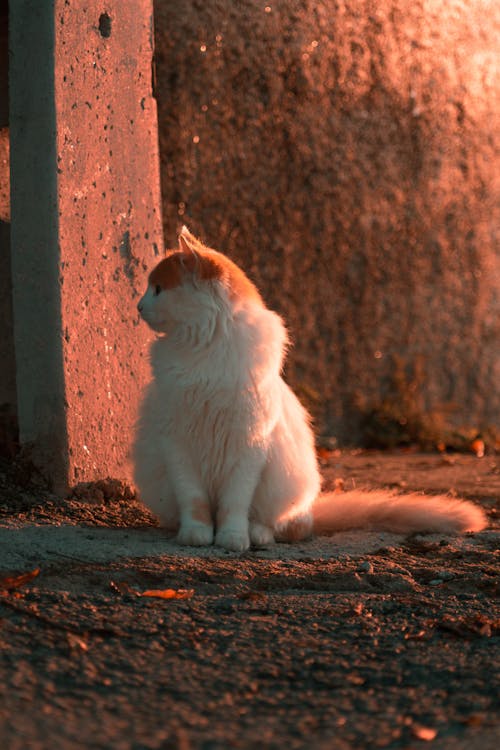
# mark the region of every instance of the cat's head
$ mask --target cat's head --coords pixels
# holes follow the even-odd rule
[[[179,326],[202,326],[211,322],[215,315],[226,310],[233,310],[246,305],[264,305],[256,288],[239,267],[222,254],[206,247],[190,233],[184,226],[179,237],[179,250],[169,252],[150,273],[147,290],[137,306],[143,319],[155,332],[169,334]]]

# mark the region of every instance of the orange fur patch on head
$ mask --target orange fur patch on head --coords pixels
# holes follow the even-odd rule
[[[157,265],[149,275],[149,285],[154,287],[158,286],[163,290],[172,289],[178,287],[182,282],[182,277],[180,264],[174,255],[169,255],[157,264]]]
[[[189,252],[173,252],[165,258],[154,268],[149,277],[149,284],[152,286],[158,286],[163,290],[173,289],[181,285],[186,274],[192,274],[201,280],[211,280],[220,278],[221,272],[219,268],[215,262],[197,253]]]
[[[217,264],[220,272],[218,276],[223,280],[231,298],[234,301],[250,301],[264,307],[263,299],[255,286],[241,269],[225,255],[207,247],[190,232],[185,225],[181,231],[179,237],[179,247],[182,252],[193,252],[205,258],[209,258]]]
[[[220,264],[223,274],[224,279],[228,288],[230,296],[233,300],[251,301],[263,306],[263,301],[259,292],[255,286],[241,269],[232,261],[224,255],[217,253],[217,260]]]
[[[221,281],[226,288],[232,301],[251,301],[263,306],[263,301],[256,287],[239,267],[232,261],[221,253],[206,247],[198,240],[189,234],[180,236],[179,241],[180,249],[169,253],[153,270],[149,277],[149,284],[154,287],[158,286],[163,290],[173,289],[181,285],[185,276],[190,274],[200,281]]]
[[[182,258],[181,262],[184,267],[200,280],[217,280],[222,278],[222,271],[216,260],[206,253],[198,252],[188,250],[179,254]]]

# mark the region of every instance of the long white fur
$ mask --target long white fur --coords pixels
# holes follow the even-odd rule
[[[280,375],[287,342],[286,330],[280,317],[251,296],[235,296],[226,279],[201,280],[186,269],[180,285],[157,294],[150,286],[139,305],[143,319],[160,335],[151,348],[153,378],[143,400],[134,446],[135,480],[142,499],[168,528],[177,530],[180,544],[208,545],[214,542],[227,549],[242,552],[252,544],[270,544],[276,539],[293,540],[353,527],[382,528],[399,532],[432,531],[447,533],[479,530],[486,525],[482,510],[471,503],[440,496],[398,495],[385,491],[320,494],[320,477],[309,416]],[[181,250],[191,247],[194,253],[203,253],[203,247],[184,227],[180,239]]]

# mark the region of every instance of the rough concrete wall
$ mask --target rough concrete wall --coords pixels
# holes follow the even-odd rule
[[[315,414],[318,429],[348,442],[366,438],[372,416],[391,412],[404,431],[405,420],[450,427],[463,424],[482,429],[500,420],[500,284],[498,234],[498,33],[500,29],[500,6],[485,0],[455,0],[447,3],[353,0],[317,3],[310,0],[277,0],[269,3],[187,0],[183,3],[156,0],[157,68],[165,239],[172,243],[178,222],[185,221],[202,237],[243,264],[261,288],[269,304],[286,316],[294,342],[286,375]]]
[[[91,0],[55,0],[51,5],[19,0],[13,6],[12,128],[14,281],[21,443],[33,443],[35,456],[59,487],[108,476],[127,479],[129,475],[128,450],[140,391],[148,375],[146,355],[149,334],[137,328],[136,304],[147,271],[162,248],[155,102],[151,92],[152,8],[149,0],[95,2]]]
[[[6,0],[0,0],[0,453],[12,454],[15,450],[17,442],[17,408],[12,310],[12,297],[10,259],[10,188],[9,131],[8,72],[8,5]]]
[[[73,481],[98,477],[105,465],[111,476],[122,477],[127,468],[124,464],[132,432],[139,392],[144,383],[149,336],[143,325],[138,329],[137,301],[143,290],[147,272],[163,249],[160,209],[156,104],[152,96],[152,55],[153,35],[151,0],[136,0],[132,3],[102,2],[60,3],[56,17],[56,56],[60,63],[55,81],[58,127],[57,152],[59,178],[60,240],[64,261],[62,307],[66,385]]]

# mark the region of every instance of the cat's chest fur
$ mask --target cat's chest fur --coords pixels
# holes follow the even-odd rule
[[[277,403],[274,399],[272,410],[263,410],[263,401],[270,402],[261,392],[251,369],[234,343],[229,342],[202,352],[186,352],[165,339],[159,339],[153,347],[151,360],[154,376],[151,394],[151,414],[157,425],[157,431],[162,437],[166,451],[180,449],[200,479],[211,499],[217,496],[230,470],[238,461],[243,448],[251,444],[265,454],[269,435],[277,418],[274,412]]]
[[[192,445],[205,446],[230,442],[235,445],[241,440],[248,440],[249,433],[256,431],[258,422],[261,431],[265,431],[266,420],[263,414],[263,405],[268,402],[268,384],[264,383],[260,373],[253,370],[247,352],[238,345],[239,341],[230,338],[203,351],[186,351],[171,341],[160,339],[154,344],[151,354],[158,418],[170,434],[179,439],[188,439]]]

